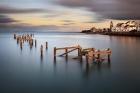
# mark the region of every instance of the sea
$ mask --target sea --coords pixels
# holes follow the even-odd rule
[[[74,33],[58,32],[52,32],[54,33],[48,32],[16,32],[17,35],[28,34],[34,34],[33,38],[37,40],[37,46],[30,48],[28,43],[24,43],[22,50],[16,40],[14,39],[13,32],[7,32],[7,33],[3,31],[0,35],[0,93],[140,93],[140,37],[118,36],[113,36],[93,34]],[[72,59],[77,56],[77,51],[72,52],[68,54],[68,58],[66,61],[65,57],[58,56],[66,51],[64,50],[57,51],[56,61],[54,61],[54,47],[58,48],[75,46],[79,45],[83,48],[93,48],[102,50],[105,49],[110,48],[112,52],[109,63],[105,56],[101,56],[105,60],[99,64],[92,62],[87,65],[85,57],[83,55],[83,60],[82,62],[77,59]],[[40,46],[43,45],[43,57],[40,56]],[[44,48],[47,41],[48,43],[48,49]]]

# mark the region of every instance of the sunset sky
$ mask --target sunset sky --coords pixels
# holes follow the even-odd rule
[[[138,9],[140,9],[140,0],[0,0],[0,27],[43,27],[50,30],[58,30],[56,29],[67,31],[79,31],[83,29],[87,29],[94,26],[98,28],[100,28],[109,27],[109,23],[112,19],[114,23],[115,23],[123,21],[132,20],[139,20],[140,18],[140,12],[138,12]]]

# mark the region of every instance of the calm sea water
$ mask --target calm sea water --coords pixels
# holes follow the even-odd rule
[[[28,44],[24,44],[22,51],[19,46],[13,37],[13,34],[9,33],[1,33],[0,36],[0,93],[140,93],[140,38],[136,37],[129,37],[97,35],[87,35],[76,33],[35,33],[35,37],[37,40],[37,47],[30,49]],[[64,57],[57,57],[56,63],[53,60],[53,47],[61,47],[77,45],[78,44],[84,48],[93,47],[99,49],[110,48],[112,49],[111,62],[110,64],[106,61],[99,65],[97,64],[90,64],[88,67],[84,58],[82,63],[77,60],[71,59],[77,55],[76,52],[71,53],[67,61],[66,61]],[[46,41],[48,41],[48,50],[44,49],[44,55],[41,61],[40,54],[40,45],[43,44],[44,46]],[[57,53],[60,54],[64,52],[62,51]]]

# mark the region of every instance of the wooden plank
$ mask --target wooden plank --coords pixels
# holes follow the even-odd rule
[[[56,48],[56,50],[62,50],[68,48],[66,49],[77,48],[77,46],[75,47],[68,47],[60,48]]]
[[[73,52],[73,51],[78,49],[79,48],[74,48],[76,49],[73,49],[69,51],[67,51],[67,52],[60,55],[58,56],[63,56],[71,52]]]
[[[95,51],[94,53],[95,55],[100,54],[111,54],[111,51],[109,50],[103,50],[99,51]]]

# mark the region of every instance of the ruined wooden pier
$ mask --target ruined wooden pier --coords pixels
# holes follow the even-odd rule
[[[86,62],[89,63],[90,63],[90,59],[93,63],[93,61],[96,62],[94,61],[99,62],[103,61],[102,60],[102,57],[100,56],[106,56],[108,60],[109,63],[110,61],[111,50],[109,48],[104,50],[97,50],[94,48],[88,48],[84,49],[79,45],[75,46],[69,47],[58,48],[54,47],[54,59],[56,62],[57,51],[62,50],[64,50],[64,53],[63,53],[58,56],[65,56],[67,60],[68,56],[68,54],[74,51],[75,51],[79,52],[76,54],[78,54],[76,58],[78,58],[80,61],[81,63],[83,60],[83,56],[87,57],[86,58]]]

